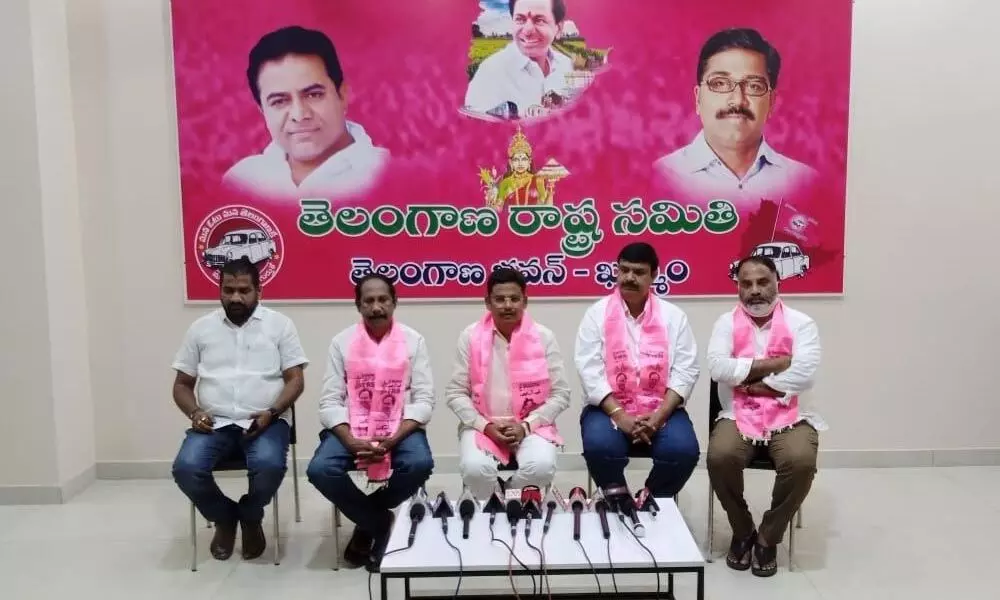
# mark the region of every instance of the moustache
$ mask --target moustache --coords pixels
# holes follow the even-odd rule
[[[248,308],[245,304],[238,302],[231,302],[225,305],[226,310],[238,311],[245,310]]]
[[[377,313],[379,314],[372,314],[367,317],[371,320],[378,320],[386,318],[386,314]]]
[[[739,115],[743,116],[752,121],[755,120],[754,114],[747,108],[740,106],[735,106],[730,108],[718,111],[717,115],[717,119],[723,119],[729,116]]]
[[[639,288],[638,284],[630,282],[623,282],[620,286],[624,289],[634,290],[638,290]]]

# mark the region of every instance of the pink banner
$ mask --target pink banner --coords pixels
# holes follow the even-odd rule
[[[776,259],[784,293],[842,293],[852,0],[480,0],[172,0],[187,298],[193,300],[217,299],[218,267],[227,260],[246,256],[259,265],[269,300],[352,300],[355,280],[372,269],[392,277],[406,298],[480,298],[489,269],[502,264],[523,270],[536,297],[602,296],[613,286],[616,254],[627,243],[646,240],[656,248],[662,262],[655,292],[672,296],[731,295],[733,261],[752,253]]]

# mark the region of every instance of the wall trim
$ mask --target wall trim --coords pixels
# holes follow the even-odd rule
[[[848,468],[907,468],[930,467],[985,466],[1000,466],[1000,448],[969,448],[971,449],[910,450],[821,450],[819,454],[819,468],[833,469]],[[171,477],[171,461],[103,461],[96,464],[96,478],[113,480],[130,479],[158,479]],[[435,472],[442,474],[458,474],[458,455],[435,455]],[[559,469],[563,471],[585,471],[585,462],[580,454],[563,453],[559,457]],[[304,476],[310,458],[298,457],[298,476]],[[221,473],[219,477],[243,477],[242,473]],[[706,454],[702,453],[698,468],[704,468]]]
[[[0,505],[48,505],[61,503],[61,489],[57,486],[27,485],[17,485],[13,486],[0,486]]]
[[[60,489],[60,503],[66,503],[83,491],[96,481],[97,477],[97,470],[96,465],[90,465],[89,467],[62,485]]]
[[[95,465],[91,466],[61,486],[29,485],[22,485],[0,486],[0,505],[43,505],[62,504],[67,502],[91,485],[97,478],[97,469]]]

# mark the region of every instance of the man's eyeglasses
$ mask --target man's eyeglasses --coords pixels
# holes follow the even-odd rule
[[[709,90],[715,93],[726,94],[733,92],[737,86],[741,87],[744,94],[753,97],[760,97],[766,95],[771,89],[768,81],[758,77],[753,77],[737,81],[725,76],[713,76],[705,81],[704,84]]]

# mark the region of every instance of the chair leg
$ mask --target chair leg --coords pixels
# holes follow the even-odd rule
[[[788,553],[788,557],[789,571],[794,571],[794,566],[793,559],[795,540],[795,528],[792,523],[790,523],[789,532]]]
[[[339,531],[340,523],[340,513],[336,505],[333,505],[333,523],[332,534],[335,546],[335,559],[333,569],[339,571],[340,565],[340,555],[341,557]]]
[[[190,533],[192,549],[191,569],[192,573],[197,571],[197,543],[196,510],[194,504],[191,502],[190,509]]]
[[[796,515],[796,520],[795,527],[800,529],[803,527],[802,522],[803,524],[802,508],[800,507]]]
[[[301,522],[300,498],[299,489],[299,481],[297,467],[297,456],[296,445],[291,445],[292,455],[292,463],[293,485],[294,500],[295,518],[295,522]]]
[[[279,517],[278,494],[276,493],[273,499],[273,518],[274,560],[274,565],[280,565],[280,548],[279,525]]]
[[[706,561],[710,563],[714,562],[713,551],[714,527],[714,492],[712,488],[711,482],[709,482],[708,489],[708,509],[706,543]]]
[[[590,473],[588,469],[587,474],[587,492],[588,498],[593,498],[593,481]]]

